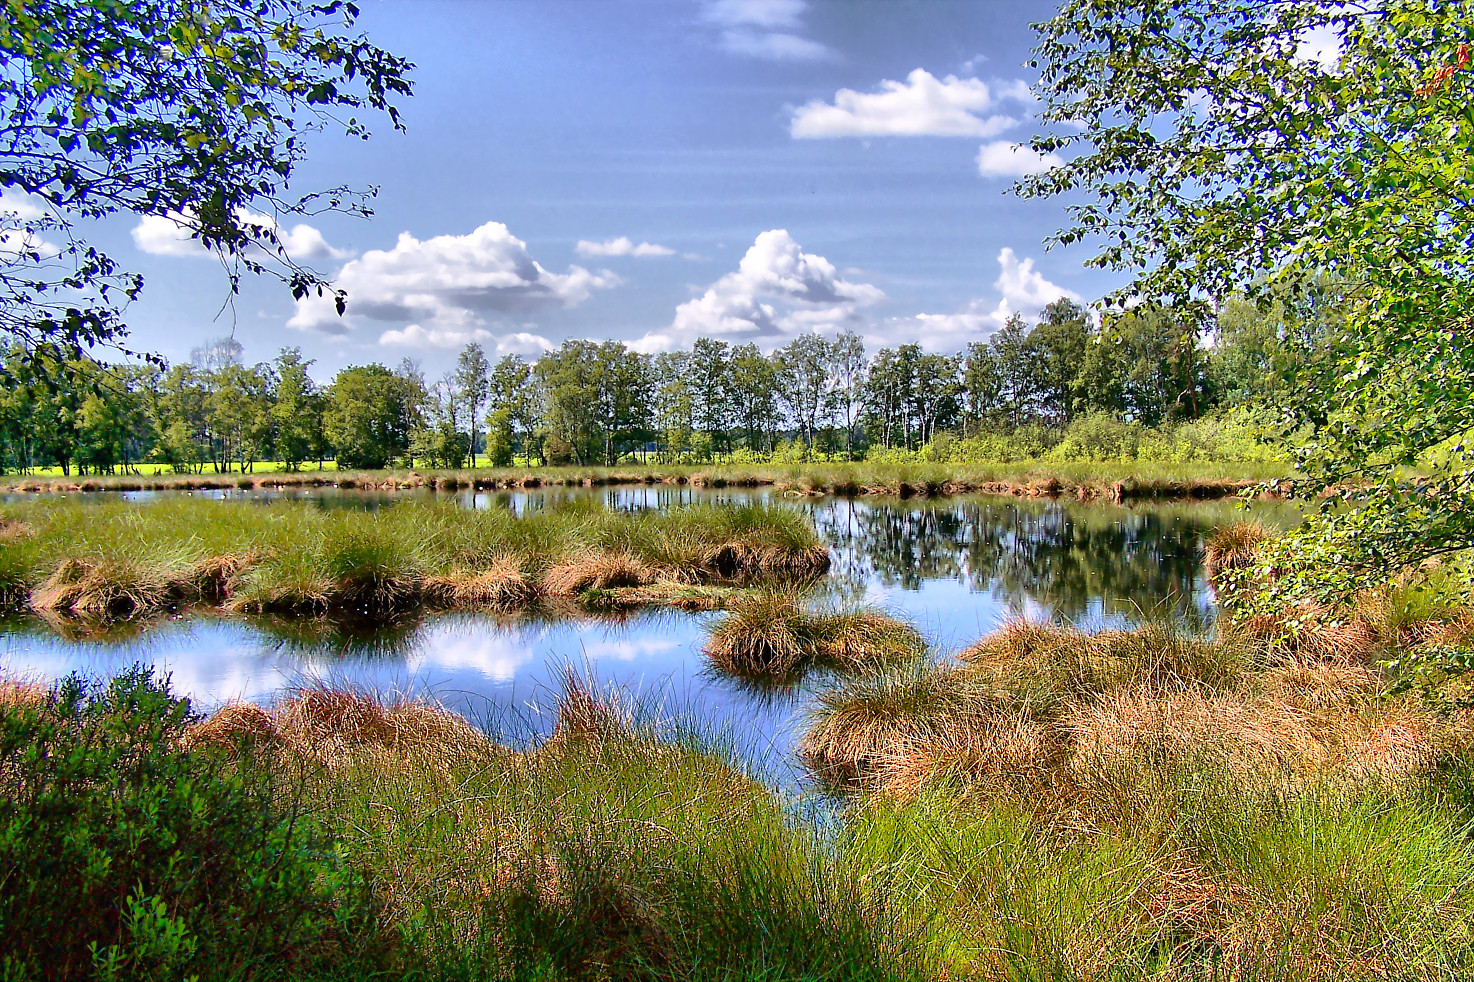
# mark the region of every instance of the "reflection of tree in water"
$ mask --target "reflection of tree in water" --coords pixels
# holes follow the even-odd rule
[[[1154,610],[1200,624],[1203,619],[1200,546],[1204,534],[1226,519],[1215,510],[1188,507],[1132,508],[1067,503],[976,499],[879,504],[837,503],[815,512],[820,531],[836,554],[836,572],[861,583],[869,578],[913,591],[929,580],[949,579],[968,583],[974,591],[989,592],[1021,608],[1027,600],[1051,608],[1059,618],[1077,621],[1099,615],[1125,614],[1135,619]]]
[[[1177,616],[1199,621],[1196,599],[1200,591],[1200,543],[1210,526],[1181,514],[1134,510],[1005,505],[982,509],[967,547],[967,571],[974,590],[988,589],[1016,603],[1027,598],[1051,607],[1058,617],[1076,621],[1095,613],[1136,615],[1166,606]]]
[[[904,502],[872,503],[832,500],[814,508],[814,520],[821,536],[832,551],[832,572],[861,582],[877,578],[886,584],[916,591],[925,580],[961,578],[961,548],[967,532],[966,508],[935,501],[915,507]]]

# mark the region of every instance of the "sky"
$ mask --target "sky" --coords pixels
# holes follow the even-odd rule
[[[491,354],[534,355],[569,338],[616,339],[649,353],[685,346],[702,335],[773,349],[802,331],[856,330],[873,350],[911,341],[944,353],[986,338],[1013,311],[1029,317],[1060,296],[1091,300],[1117,284],[1112,274],[1084,268],[1085,248],[1045,250],[1043,240],[1066,222],[1061,202],[1021,200],[1008,192],[1017,176],[1058,162],[1019,148],[1034,133],[1030,23],[1050,16],[1050,3],[1009,0],[363,0],[360,26],[375,43],[414,62],[415,95],[401,104],[407,133],[395,133],[385,118],[367,142],[320,132],[293,183],[296,193],[339,184],[379,188],[371,220],[326,214],[283,222],[288,250],[349,292],[345,317],[318,301],[296,303],[275,280],[250,281],[231,306],[224,271],[164,218],[117,217],[93,236],[123,265],[145,275],[145,291],[128,312],[133,346],[180,361],[206,339],[233,334],[250,362],[271,359],[282,346],[300,346],[323,381],[345,365],[415,359],[432,379],[448,369],[465,343],[476,340]]]

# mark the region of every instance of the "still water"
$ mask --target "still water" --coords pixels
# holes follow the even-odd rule
[[[613,688],[643,712],[721,738],[781,784],[797,780],[790,749],[821,678],[785,695],[757,692],[708,668],[700,649],[712,615],[662,611],[610,619],[520,621],[465,614],[425,615],[373,629],[314,621],[244,620],[195,615],[121,627],[105,637],[67,637],[36,619],[0,623],[0,671],[13,676],[53,679],[74,671],[95,678],[142,662],[170,674],[174,688],[205,708],[233,698],[264,702],[292,687],[324,680],[381,693],[429,694],[514,741],[546,732],[561,684],[571,671],[601,689]],[[904,501],[893,498],[782,498],[769,490],[715,491],[660,486],[585,490],[545,489],[460,495],[465,507],[534,511],[571,495],[595,495],[614,508],[667,508],[691,501],[783,500],[810,514],[835,563],[824,590],[833,602],[874,604],[915,624],[942,655],[965,646],[1012,617],[1052,618],[1089,628],[1125,626],[1154,618],[1202,631],[1213,621],[1213,599],[1202,573],[1202,539],[1215,527],[1249,516],[1238,502],[1122,506],[1041,500],[971,497]],[[381,508],[424,492],[375,493],[318,491],[196,492],[196,496],[256,501],[266,508],[281,499],[307,500],[325,508]],[[1253,518],[1275,524],[1293,524],[1297,515],[1285,505],[1251,505]],[[146,508],[159,492],[128,495]]]

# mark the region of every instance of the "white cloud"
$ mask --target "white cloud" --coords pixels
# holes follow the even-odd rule
[[[890,319],[866,339],[873,347],[915,342],[932,351],[957,351],[972,342],[986,340],[1016,312],[1032,323],[1050,303],[1063,298],[1081,301],[1079,294],[1049,281],[1035,269],[1033,258],[1019,259],[1011,248],[1003,248],[998,257],[1000,273],[994,284],[1000,298],[994,303],[976,298],[957,312],[945,314],[918,314],[911,317]]]
[[[982,145],[977,156],[978,171],[983,176],[1003,176],[1016,177],[1039,174],[1063,165],[1065,161],[1054,153],[1042,154],[1028,146],[999,140]]]
[[[530,257],[524,242],[513,236],[503,224],[490,221],[464,236],[446,235],[423,240],[402,232],[393,250],[373,250],[346,264],[332,283],[349,294],[346,318],[338,318],[331,299],[313,296],[300,301],[287,326],[339,335],[355,328],[364,320],[405,323],[402,333],[417,325],[426,338],[485,328],[487,315],[572,307],[586,300],[593,290],[617,286],[621,280],[609,271],[592,272],[576,265],[561,274],[548,271]]]
[[[1001,323],[1011,313],[1020,313],[1027,317],[1035,317],[1047,306],[1057,300],[1066,298],[1081,301],[1079,294],[1051,282],[1035,269],[1033,258],[1019,259],[1011,248],[1004,247],[999,254],[1000,275],[994,285],[1002,296],[997,311]]]
[[[726,26],[754,26],[769,29],[801,27],[801,15],[808,5],[804,0],[713,0],[706,8],[705,15],[708,20]]]
[[[775,32],[759,32],[741,29],[734,29],[723,32],[723,46],[733,53],[764,60],[781,61],[816,61],[831,57],[832,53],[825,45],[791,33]]]
[[[379,345],[457,350],[472,342],[492,346],[497,354],[536,355],[556,347],[547,338],[528,332],[498,334],[483,327],[449,327],[427,328],[417,323],[401,329],[392,329],[382,332],[378,340]]]
[[[882,80],[879,92],[865,93],[850,89],[839,89],[832,104],[816,100],[794,110],[790,128],[793,138],[825,138],[859,136],[959,136],[992,137],[1019,123],[1020,119],[1000,113],[984,115],[1004,101],[1027,102],[1034,98],[1022,82],[1009,83],[996,93],[987,84],[976,78],[960,78],[950,75],[940,80],[921,68],[911,71],[905,82]]]
[[[712,0],[705,8],[704,19],[723,28],[719,39],[726,50],[744,56],[777,61],[812,61],[832,58],[834,53],[824,45],[795,33],[803,27],[801,15],[807,7],[805,0]]]
[[[740,262],[738,269],[714,282],[701,296],[678,306],[670,327],[647,334],[632,345],[639,351],[656,351],[687,346],[700,336],[721,338],[739,343],[751,340],[779,340],[801,331],[828,329],[855,322],[858,309],[884,300],[884,293],[874,285],[844,280],[826,258],[804,252],[785,229],[761,232]]]
[[[170,218],[154,215],[145,215],[131,231],[134,243],[142,251],[152,255],[205,257],[210,254],[191,235],[184,225]]]
[[[55,224],[49,221],[42,201],[23,192],[7,188],[0,191],[0,263],[32,262],[32,254],[44,259],[52,259],[60,254],[62,248],[40,236],[39,231]]]
[[[625,235],[601,243],[587,240],[579,240],[575,248],[579,256],[592,257],[628,256],[641,257],[659,257],[673,255],[676,250],[660,245],[646,242],[634,243]]]
[[[212,254],[193,236],[185,215],[175,214],[170,216],[144,215],[131,231],[134,243],[143,252],[154,255],[177,257],[204,257]],[[244,211],[239,214],[239,221],[265,229],[274,230],[280,245],[291,259],[301,262],[320,261],[340,261],[353,256],[352,250],[341,250],[331,246],[317,228],[301,222],[288,229],[283,229],[273,217]]]
[[[0,217],[12,222],[33,222],[42,218],[46,213],[41,200],[23,191],[11,188],[2,188],[0,192]]]

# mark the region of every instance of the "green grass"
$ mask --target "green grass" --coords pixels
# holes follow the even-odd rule
[[[41,741],[74,769],[96,756],[96,780],[116,782],[132,751],[100,752],[93,738],[115,731],[145,742],[151,768],[119,786],[170,808],[135,815],[109,838],[77,837],[68,822],[107,816],[91,785],[49,789],[46,814],[27,812],[26,795],[5,795],[17,858],[8,895],[40,895],[56,872],[23,848],[37,835],[68,843],[67,871],[99,887],[82,916],[62,924],[50,904],[22,906],[31,933],[0,933],[10,947],[35,953],[34,939],[63,931],[76,951],[91,937],[123,953],[131,977],[193,974],[224,979],[280,940],[255,930],[257,917],[284,917],[280,891],[261,910],[174,905],[208,879],[168,864],[168,852],[127,853],[132,828],[165,842],[174,823],[190,831],[189,848],[219,851],[210,827],[251,832],[225,804],[241,784],[219,759],[235,760],[249,787],[277,787],[280,806],[262,815],[271,827],[292,815],[313,840],[285,866],[332,949],[298,948],[304,978],[342,972],[389,979],[981,979],[1089,982],[1457,980],[1474,972],[1473,760],[1467,752],[1441,769],[1386,778],[1285,780],[1249,775],[1216,757],[1123,760],[1144,779],[1100,786],[1089,800],[999,784],[933,783],[907,793],[860,794],[819,824],[747,774],[741,760],[706,739],[643,719],[641,708],[570,682],[555,710],[552,735],[502,748],[452,714],[420,703],[383,704],[363,695],[310,689],[268,710],[232,706],[178,733],[179,712],[151,698],[118,702],[94,722],[38,729],[26,714],[44,693],[0,688],[0,782],[51,780],[27,747]],[[83,844],[150,885],[167,918],[120,932],[107,911],[129,907],[108,861],[83,865]],[[354,885],[354,905],[372,917],[338,924],[321,920],[335,883]],[[170,784],[151,790],[150,773],[192,782],[203,808],[184,807]],[[151,705],[173,723],[145,726]],[[331,875],[331,883],[302,877],[315,868]],[[268,960],[261,978],[288,971]],[[265,861],[247,850],[235,863]]]
[[[451,502],[409,501],[375,511],[325,510],[284,501],[270,505],[178,499],[141,507],[118,501],[82,507],[63,501],[43,500],[0,506],[0,590],[42,609],[119,616],[177,603],[202,602],[244,612],[321,612],[335,608],[375,614],[428,603],[456,606],[464,598],[505,596],[525,606],[531,599],[613,585],[602,580],[611,564],[635,571],[641,585],[675,588],[703,584],[741,584],[784,575],[823,572],[829,560],[805,515],[781,505],[705,506],[634,512],[610,509],[591,501],[570,502],[520,517],[501,509],[470,510]]]
[[[659,465],[633,462],[615,467],[512,467],[453,471],[413,470],[298,472],[261,471],[251,474],[73,476],[39,475],[0,477],[0,486],[22,491],[129,490],[156,488],[237,488],[327,484],[363,488],[433,487],[439,489],[661,483],[712,487],[765,486],[800,493],[931,495],[972,492],[1118,498],[1181,498],[1224,497],[1261,482],[1287,480],[1293,475],[1280,463],[1026,461],[992,464],[893,463],[864,461],[790,464]]]

